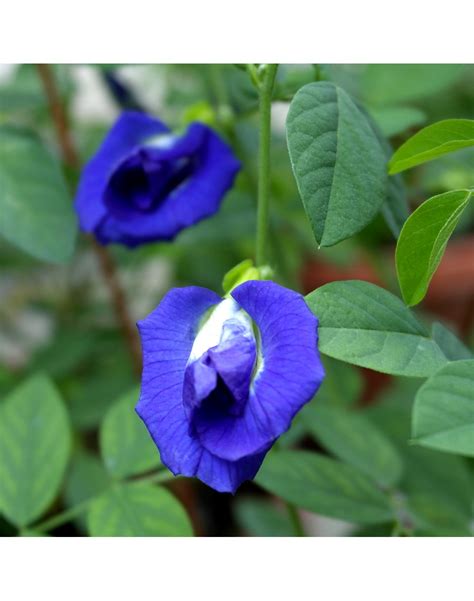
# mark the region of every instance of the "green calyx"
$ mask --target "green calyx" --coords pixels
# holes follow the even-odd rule
[[[273,274],[273,270],[267,265],[258,267],[254,266],[253,261],[248,259],[239,263],[226,273],[223,279],[222,285],[225,296],[230,296],[232,290],[244,282],[252,280],[266,280],[271,278]]]

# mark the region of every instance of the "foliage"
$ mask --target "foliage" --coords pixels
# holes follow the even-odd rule
[[[385,198],[386,182],[384,157],[375,134],[367,120],[344,90],[328,82],[308,84],[299,90],[290,104],[287,121],[288,146],[296,181],[317,241],[321,246],[331,246],[357,233],[371,221]]]
[[[454,190],[431,198],[419,207],[407,220],[401,232],[397,243],[396,254],[396,261],[397,273],[403,297],[407,305],[414,305],[420,302],[426,294],[431,279],[440,263],[450,237],[459,221],[473,194],[472,190]]]
[[[158,65],[52,66],[51,73],[70,126],[69,137],[79,159],[75,167],[55,137],[55,118],[35,67],[23,64],[0,87],[0,535],[179,536],[210,534],[285,536],[301,533],[300,510],[304,510],[307,533],[319,533],[314,514],[342,520],[354,536],[469,536],[473,534],[474,376],[472,306],[460,296],[472,297],[472,260],[467,251],[456,259],[457,274],[445,284],[442,268],[455,246],[472,243],[474,112],[473,66],[463,65],[279,65],[274,86],[271,140],[258,140],[263,88],[269,70],[263,65]],[[150,313],[171,286],[208,286],[224,296],[248,279],[270,279],[304,294],[307,305],[318,319],[319,348],[327,375],[322,386],[266,457],[254,481],[233,495],[214,495],[196,480],[176,479],[161,462],[158,450],[134,410],[140,389],[117,306],[117,289],[123,288],[122,306],[134,334],[134,323]],[[113,272],[102,271],[96,245],[79,233],[72,201],[82,167],[96,150],[119,109],[146,110],[179,132],[196,120],[216,129],[243,166],[218,213],[180,232],[173,242],[152,242],[134,250],[112,245],[104,251]],[[267,219],[255,219],[266,165],[270,164]],[[254,266],[256,229],[261,243],[264,231],[266,265]],[[94,83],[91,89],[83,89],[82,69]],[[78,111],[84,96],[91,101]]]
[[[0,233],[11,241],[40,259],[55,262],[67,262],[71,257],[74,247],[77,226],[66,185],[59,167],[38,139],[29,131],[11,127],[3,126],[0,131],[0,201],[2,209],[0,224]],[[40,198],[41,205],[37,206]]]

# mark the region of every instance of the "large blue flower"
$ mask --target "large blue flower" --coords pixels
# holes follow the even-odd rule
[[[234,492],[242,482],[255,476],[267,452],[279,436],[288,429],[295,414],[314,396],[322,381],[324,374],[317,347],[317,319],[310,311],[301,295],[269,281],[247,281],[233,289],[230,296],[223,300],[212,291],[198,287],[172,289],[153,312],[138,324],[142,342],[144,365],[140,398],[136,408],[160,451],[162,462],[176,475],[195,476],[218,491]]]
[[[182,136],[174,135],[162,122],[143,113],[130,111],[123,113],[108,134],[97,152],[83,170],[75,202],[81,228],[85,231],[94,233],[101,243],[117,242],[133,247],[146,242],[173,239],[179,231],[211,215],[217,211],[226,192],[232,186],[240,165],[227,144],[209,127],[200,123],[192,123]]]

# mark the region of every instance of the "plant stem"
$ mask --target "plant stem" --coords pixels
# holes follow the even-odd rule
[[[299,514],[296,508],[293,504],[287,502],[285,503],[287,511],[291,521],[295,536],[300,537],[304,537],[305,533],[301,519]]]
[[[68,509],[33,527],[32,529],[38,532],[46,532],[54,529],[62,525],[71,521],[83,513],[87,511],[92,503],[97,497],[92,497]],[[143,484],[162,483],[170,480],[174,478],[173,474],[172,474],[166,470],[162,470],[155,473],[138,478],[134,480],[130,480],[123,483],[136,484]]]
[[[87,511],[89,507],[96,498],[92,497],[74,506],[33,527],[32,529],[37,532],[46,532],[54,529],[62,525],[71,521],[83,513]]]
[[[96,256],[113,304],[117,321],[130,354],[135,373],[139,376],[141,372],[141,354],[137,331],[128,311],[126,298],[119,279],[116,266],[113,258],[106,248],[98,244],[94,239],[90,237],[93,250]],[[43,86],[44,92],[48,102],[55,129],[58,142],[65,164],[75,170],[80,170],[80,161],[72,139],[66,112],[59,93],[51,66],[47,64],[38,64],[36,67]]]
[[[106,282],[110,296],[113,302],[116,318],[127,346],[132,363],[133,369],[136,375],[140,376],[141,372],[142,362],[140,346],[137,330],[128,310],[126,297],[120,282],[117,268],[112,255],[92,238],[91,243],[97,259],[99,263],[102,274]]]
[[[148,484],[155,483],[161,483],[172,480],[178,480],[179,476],[177,477],[167,470],[161,470],[156,473],[141,477],[138,479],[133,480],[130,482],[137,483],[144,483]]]
[[[258,196],[257,219],[256,254],[256,262],[257,266],[261,266],[265,264],[266,252],[266,243],[268,228],[269,188],[270,180],[270,153],[271,131],[271,109],[272,95],[277,68],[277,65],[266,65],[259,89],[259,114],[260,120],[259,143],[258,170]]]

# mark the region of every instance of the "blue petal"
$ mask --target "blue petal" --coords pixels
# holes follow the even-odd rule
[[[248,281],[233,290],[232,296],[257,324],[260,334],[263,366],[255,377],[244,412],[240,417],[217,412],[204,414],[196,413],[194,424],[196,433],[204,447],[213,454],[223,459],[233,461],[262,451],[290,427],[293,417],[316,393],[324,377],[324,372],[317,348],[317,320],[311,312],[300,294],[268,281]]]
[[[199,466],[195,473],[185,474],[186,475],[196,475],[199,479],[219,492],[228,492],[235,493],[237,489],[243,482],[253,479],[257,473],[269,448],[263,452],[233,462],[222,460],[203,449],[199,462]]]
[[[240,415],[244,409],[249,395],[249,389],[256,358],[256,345],[252,331],[248,332],[243,324],[237,320],[231,319],[224,323],[219,344],[209,349],[199,358],[187,366],[184,381],[183,400],[188,419],[192,430],[196,416],[199,412],[199,420],[207,420],[207,415],[224,412],[234,415]]]
[[[230,411],[235,410],[237,415],[242,413],[249,396],[249,389],[257,353],[255,340],[253,336],[248,336],[246,332],[242,333],[242,326],[236,327],[231,320],[224,325],[223,332],[223,338],[217,348],[209,349],[209,355],[219,375],[228,389],[232,393],[233,405]]]
[[[183,402],[188,420],[191,420],[195,411],[201,406],[202,401],[208,397],[217,386],[218,375],[213,365],[208,365],[207,362],[200,359],[187,366],[185,370],[183,389]]]
[[[163,161],[174,161],[188,157],[196,161],[196,165],[191,175],[185,182],[170,193],[162,202],[156,211],[141,214],[137,213],[126,220],[117,218],[113,215],[107,215],[98,228],[97,235],[102,242],[118,241],[132,247],[148,241],[173,239],[179,231],[215,213],[218,209],[226,192],[230,189],[240,168],[240,164],[233,154],[230,148],[214,131],[203,124],[195,123],[190,125],[185,135],[176,139],[170,146],[161,148],[146,147],[146,151],[152,159]]]
[[[89,232],[94,230],[107,213],[107,209],[103,201],[103,195],[108,181],[112,174],[125,159],[136,151],[145,140],[151,137],[169,132],[168,128],[162,122],[143,113],[126,111],[118,119],[107,135],[98,151],[86,165],[82,173],[75,201],[75,205],[81,228]]]
[[[200,319],[207,309],[221,300],[214,292],[197,286],[171,290],[152,313],[138,325],[142,342],[144,365],[140,398],[136,410],[144,422],[160,451],[161,460],[175,475],[196,476],[208,485],[221,492],[234,492],[243,481],[253,478],[261,465],[267,449],[260,454],[233,462],[226,461],[214,456],[202,447],[198,439],[191,437],[188,431],[189,423],[185,414],[182,396],[185,370]]]

